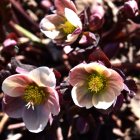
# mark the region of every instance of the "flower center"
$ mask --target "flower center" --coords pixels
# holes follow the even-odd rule
[[[28,104],[27,103],[28,109],[31,105],[33,107],[35,105],[39,105],[43,103],[44,103],[44,102],[47,97],[47,95],[43,88],[38,86],[35,84],[32,84],[28,85],[25,89],[25,93],[23,97],[23,98]]]
[[[88,78],[88,89],[93,93],[100,93],[106,86],[106,81],[105,77],[97,73],[93,73],[95,74],[91,74]]]
[[[66,35],[67,33],[67,35],[72,33],[76,28],[76,27],[72,25],[69,21],[65,21],[64,24],[61,24],[60,27],[63,31]]]

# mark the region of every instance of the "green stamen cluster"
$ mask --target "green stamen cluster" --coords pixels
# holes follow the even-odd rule
[[[106,86],[106,81],[105,77],[97,73],[93,73],[95,74],[91,74],[88,78],[88,89],[91,91],[89,92],[96,93],[100,93]]]
[[[34,84],[30,84],[32,85],[28,85],[25,89],[25,93],[23,99],[27,102],[31,102],[35,105],[39,105],[43,103],[45,100],[47,96],[45,92],[42,87],[40,87]]]
[[[60,25],[60,27],[65,34],[71,34],[76,28],[76,27],[72,25],[69,21],[65,21],[64,24]]]

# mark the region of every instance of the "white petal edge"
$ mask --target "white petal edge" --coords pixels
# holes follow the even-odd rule
[[[64,17],[60,16],[56,14],[51,14],[53,15],[49,15],[43,18],[40,23],[40,28],[41,32],[45,34],[48,38],[53,39],[60,39],[64,37],[65,36],[61,34],[59,29],[56,28],[59,27],[60,24],[64,22]]]
[[[78,28],[82,29],[82,24],[80,19],[76,13],[72,10],[68,8],[65,8],[64,12],[65,10],[65,16],[68,21],[73,25],[76,27],[80,27]]]
[[[78,84],[76,86],[74,86],[71,92],[71,94],[73,101],[77,106],[82,107],[86,107],[88,109],[92,107],[93,106],[92,101],[92,95],[89,93],[88,92],[86,88],[84,92],[84,89],[81,88],[83,87]],[[79,94],[80,99],[83,99],[84,100],[82,104],[82,101],[81,104],[78,100],[78,94]],[[82,93],[78,93],[77,92],[78,87],[81,91],[82,89]],[[88,97],[87,101],[85,100],[87,96],[87,99]]]
[[[100,109],[104,109],[105,110],[109,108],[110,106],[111,108],[111,106],[114,102],[116,100],[111,101],[113,102],[106,102],[102,101],[101,103],[99,100],[98,104],[94,105],[95,108]]]
[[[113,104],[117,97],[115,94],[114,90],[113,89],[109,89],[107,90],[103,93],[99,93],[102,95],[93,95],[92,100],[93,105],[95,108],[102,109],[107,109]]]
[[[58,37],[60,33],[60,31],[56,30],[49,31],[45,31],[41,29],[41,32],[45,34],[48,38],[53,39],[58,39],[60,37]]]
[[[28,74],[29,76],[37,85],[45,87],[47,86],[51,87],[55,87],[56,85],[56,79],[52,69],[49,68],[44,66],[45,67],[41,66],[43,67],[39,67],[35,69],[28,73],[30,74]]]
[[[79,34],[68,34],[67,36],[67,40],[65,42],[69,44],[70,43],[71,44],[78,38]]]

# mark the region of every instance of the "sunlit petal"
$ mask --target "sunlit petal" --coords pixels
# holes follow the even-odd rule
[[[107,71],[109,71],[105,66],[101,64],[96,62],[92,62],[92,63],[87,64],[85,68],[85,69],[88,73],[97,72],[101,74],[105,73],[108,74],[109,72]]]
[[[55,87],[56,83],[56,79],[54,74],[52,70],[47,67],[41,67],[37,68],[28,73],[29,76],[37,85],[45,87],[46,86]]]
[[[24,91],[27,85],[32,82],[31,78],[30,80],[27,75],[20,74],[16,74],[11,76],[10,76],[3,81],[2,85],[2,89],[4,93],[12,97],[16,97],[21,96],[24,94]]]
[[[64,37],[64,34],[61,33],[60,29],[58,29],[59,25],[64,23],[64,19],[65,21],[64,17],[54,14],[50,15],[49,15],[43,18],[40,23],[40,28],[43,33],[48,37],[52,39],[60,39]]]
[[[110,90],[106,91],[105,93],[101,93],[101,95],[93,95],[92,100],[92,102],[95,108],[102,109],[106,109],[110,107],[114,102],[116,98],[115,94],[113,90],[108,91]]]
[[[73,87],[72,92],[72,98],[74,102],[77,106],[82,107],[91,108],[93,106],[92,101],[92,94],[90,93],[88,93],[88,91],[86,87],[77,85]]]
[[[77,65],[77,66],[70,70],[69,77],[69,81],[72,86],[73,86],[81,81],[85,81],[87,78],[88,73],[86,72],[84,68],[85,64],[84,63]]]
[[[72,10],[68,8],[65,8],[65,16],[68,21],[73,25],[76,27],[80,27],[78,28],[82,29],[82,24],[80,19],[76,13]]]

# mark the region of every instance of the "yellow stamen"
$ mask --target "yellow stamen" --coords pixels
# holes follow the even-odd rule
[[[28,85],[25,89],[25,93],[23,97],[24,100],[28,103],[32,103],[32,105],[39,105],[43,103],[44,103],[44,102],[47,97],[47,95],[43,88],[38,86],[35,84],[32,84]]]
[[[88,89],[93,93],[100,93],[106,86],[106,81],[105,77],[97,73],[93,73],[95,74],[91,74],[88,78]]]
[[[65,21],[63,25],[62,23],[59,28],[62,29],[63,32],[68,35],[69,34],[70,34],[77,28],[68,21]]]

